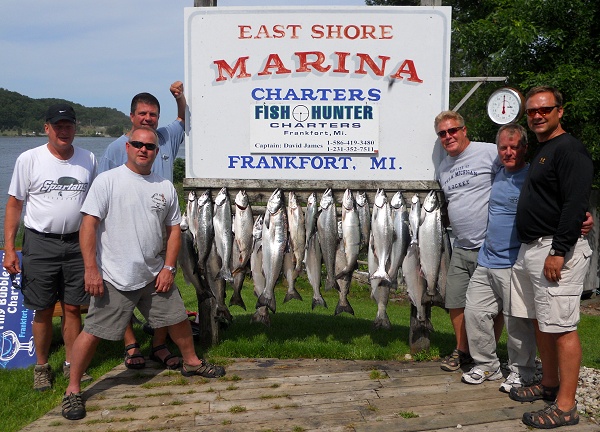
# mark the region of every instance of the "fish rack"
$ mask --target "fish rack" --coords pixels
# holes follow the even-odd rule
[[[371,210],[378,189],[383,189],[390,194],[401,190],[407,203],[415,193],[420,193],[421,202],[430,190],[437,190],[442,195],[438,181],[385,181],[351,180],[346,181],[332,180],[305,180],[221,179],[184,178],[183,185],[186,193],[193,190],[198,194],[202,194],[207,188],[217,193],[223,186],[227,188],[233,206],[233,199],[239,190],[245,190],[253,209],[254,216],[264,213],[266,203],[273,192],[277,187],[285,192],[294,191],[301,205],[305,208],[309,195],[315,192],[319,198],[326,189],[332,189],[339,217],[344,191],[348,189],[366,193]],[[209,299],[199,304],[199,340],[201,345],[206,346],[217,345],[220,340],[220,327],[215,315],[215,299]],[[417,313],[415,306],[411,304],[411,313],[409,337],[409,345],[413,353],[429,349],[430,343],[430,332],[424,330],[418,326],[416,317]],[[431,316],[431,305],[427,305],[426,310],[427,318]]]

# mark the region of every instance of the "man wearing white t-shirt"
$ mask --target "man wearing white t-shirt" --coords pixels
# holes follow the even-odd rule
[[[57,300],[61,302],[63,317],[63,334],[66,361],[62,372],[68,377],[73,343],[81,329],[80,306],[89,304],[89,297],[84,290],[84,267],[79,244],[80,210],[96,172],[96,159],[92,153],[72,145],[75,136],[76,118],[73,108],[65,103],[50,106],[46,114],[45,132],[48,136],[48,143],[22,153],[17,159],[8,192],[9,196],[5,211],[5,253],[3,265],[11,275],[22,272],[22,290],[25,307],[36,311],[32,327],[37,361],[34,370],[34,389],[40,391],[49,390],[52,385],[52,374],[48,359],[52,336],[52,317]],[[15,247],[15,240],[23,210],[25,230],[22,249],[23,263],[21,270]]]
[[[126,164],[98,175],[81,210],[84,215],[81,228],[82,251],[85,265],[85,289],[92,297],[84,328],[74,343],[74,356],[70,380],[63,399],[62,415],[69,420],[77,420],[85,417],[86,411],[81,391],[79,378],[91,360],[101,339],[118,341],[122,338],[136,306],[153,328],[168,328],[169,334],[183,356],[182,376],[200,375],[209,378],[216,378],[225,375],[225,369],[196,357],[191,328],[182,298],[174,283],[175,267],[180,245],[180,225],[181,218],[176,191],[172,183],[151,171],[151,167],[159,152],[157,135],[153,128],[144,127],[133,130],[126,145],[128,160]]]

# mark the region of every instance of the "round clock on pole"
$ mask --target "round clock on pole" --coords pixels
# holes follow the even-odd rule
[[[487,101],[487,111],[488,115],[493,122],[499,125],[504,125],[510,123],[515,122],[521,118],[524,112],[524,97],[518,90],[508,87],[504,87],[494,91]]]

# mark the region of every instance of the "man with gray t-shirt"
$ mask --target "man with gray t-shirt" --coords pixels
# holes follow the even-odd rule
[[[477,256],[484,239],[487,227],[488,203],[494,176],[501,166],[498,160],[496,144],[471,142],[467,136],[467,130],[463,117],[454,111],[444,111],[435,118],[434,127],[442,145],[448,154],[438,168],[438,179],[445,195],[450,223],[455,238],[452,256],[447,276],[445,306],[449,311],[456,338],[456,349],[441,362],[441,369],[448,371],[454,371],[465,365],[473,362],[470,355],[464,316],[467,288],[471,277],[477,265]],[[500,313],[495,322],[496,335],[501,334],[503,322]]]
[[[132,131],[126,146],[128,160],[126,164],[99,175],[91,189],[81,211],[83,215],[80,238],[85,271],[85,289],[92,297],[84,328],[74,343],[70,380],[63,399],[62,415],[69,420],[83,419],[86,414],[85,405],[80,391],[79,378],[91,360],[101,339],[121,340],[135,308],[139,309],[149,323],[155,328],[167,327],[171,338],[179,348],[183,359],[182,376],[200,375],[211,379],[225,375],[225,370],[198,358],[195,351],[191,328],[181,296],[174,284],[175,267],[180,245],[180,212],[176,191],[171,182],[151,172],[151,167],[158,154],[158,137],[155,130],[149,127],[142,127]]]

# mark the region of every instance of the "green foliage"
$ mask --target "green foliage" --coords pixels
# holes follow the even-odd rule
[[[45,112],[49,106],[56,103],[67,103],[74,107],[77,117],[79,128],[97,128],[102,127],[111,128],[111,136],[120,136],[131,124],[129,117],[123,113],[113,108],[89,108],[67,100],[46,98],[40,99],[34,99],[0,87],[0,132],[7,131],[15,131],[15,133],[27,132],[44,133]]]
[[[506,83],[491,83],[483,85],[460,110],[467,122],[470,139],[493,142],[498,127],[487,118],[485,107],[489,95],[500,86],[508,85],[525,93],[535,85],[549,85],[557,87],[565,97],[565,112],[562,123],[565,130],[581,140],[586,146],[594,161],[596,174],[600,165],[600,124],[595,120],[600,114],[600,69],[597,65],[600,59],[600,2],[589,0],[566,0],[558,1],[536,0],[484,0],[475,2],[468,0],[444,0],[441,5],[452,7],[451,76],[476,77],[507,76]],[[451,87],[450,104],[451,109],[472,87],[474,83],[454,83]],[[366,0],[367,5],[414,5],[410,0]],[[532,144],[530,151],[535,151],[535,138],[533,134],[529,137]],[[600,178],[597,174],[596,186],[600,186]]]
[[[182,183],[184,178],[185,178],[185,160],[182,158],[176,158],[174,162],[173,171],[173,183]]]

